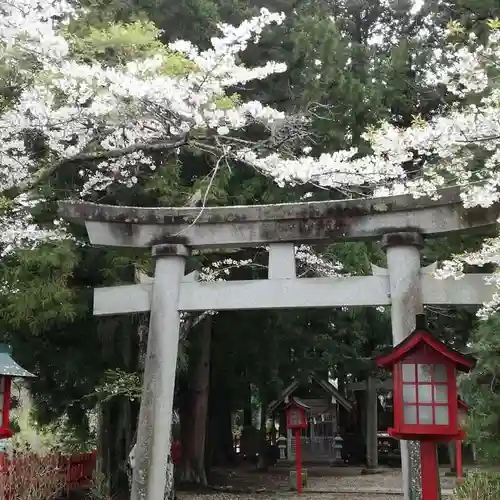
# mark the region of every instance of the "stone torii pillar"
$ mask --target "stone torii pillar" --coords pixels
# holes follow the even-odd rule
[[[156,261],[154,283],[152,287],[150,322],[138,427],[136,455],[137,459],[133,471],[133,476],[131,497],[135,499],[156,499],[163,500],[166,484],[166,471],[170,448],[172,412],[178,348],[180,321],[179,300],[180,283],[184,276],[185,268],[185,260],[188,255],[187,247],[179,244],[160,244],[152,247],[152,254]]]
[[[382,246],[386,249],[391,303],[391,319],[393,344],[396,345],[403,341],[415,328],[415,316],[423,312],[423,301],[420,275],[421,271],[420,262],[420,252],[424,245],[422,235],[416,232],[396,232],[385,234],[382,238]],[[420,450],[418,442],[412,442],[401,440],[400,442],[403,489],[405,493],[405,500],[409,500],[408,492],[413,492],[413,498],[421,498]]]

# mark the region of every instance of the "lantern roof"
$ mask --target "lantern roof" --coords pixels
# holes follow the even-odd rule
[[[26,370],[16,363],[11,356],[12,348],[8,345],[4,344],[0,344],[0,375],[13,377],[20,378],[35,378],[36,376]]]
[[[461,410],[468,411],[470,407],[459,395],[458,397],[458,409]]]
[[[475,359],[471,356],[463,354],[449,347],[435,337],[424,325],[423,315],[417,315],[417,327],[410,335],[394,348],[392,352],[386,355],[381,356],[376,360],[377,366],[385,368],[392,368],[392,366],[422,346],[426,346],[446,359],[455,365],[457,370],[465,372],[469,372],[475,365]]]
[[[306,404],[300,399],[297,397],[292,397],[290,400],[290,401],[286,407],[287,408],[293,405],[293,406],[297,406],[303,409],[304,410],[309,410],[312,408]]]

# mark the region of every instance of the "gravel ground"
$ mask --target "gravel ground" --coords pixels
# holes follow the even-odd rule
[[[393,490],[401,490],[402,486],[401,472],[397,469],[387,469],[380,473],[376,474],[361,474],[361,471],[357,471],[353,468],[352,472],[341,476],[332,476],[310,477],[308,487],[312,490],[334,490],[358,488],[363,489],[374,489],[381,488]],[[456,482],[455,478],[444,476],[448,469],[442,468],[440,476],[441,489],[446,490],[454,489]]]
[[[178,491],[178,500],[307,500],[403,500],[401,489],[401,475],[400,471],[392,469],[385,470],[381,473],[368,475],[362,475],[356,468],[342,470],[345,475],[309,477],[308,486],[301,495],[289,490],[281,483],[281,489],[279,493],[262,490],[256,493],[234,493],[225,491],[202,493],[183,492]],[[441,472],[441,488],[448,491],[453,489],[455,485],[455,479],[444,476],[445,468]],[[359,488],[359,492],[345,492]],[[443,499],[450,498],[447,494]],[[388,493],[383,493],[384,489]]]
[[[179,492],[177,496],[179,500],[280,500],[286,498],[286,500],[376,500],[402,500],[402,495],[387,495],[359,494],[317,493],[316,494],[305,491],[301,496],[291,492],[275,494],[241,494],[221,493],[199,494],[184,492]]]
[[[202,493],[196,492],[178,491],[178,500],[357,500],[403,500],[401,473],[398,469],[382,469],[376,474],[363,474],[360,467],[351,467],[339,468],[311,466],[306,468],[308,472],[308,484],[301,496],[290,490],[288,475],[291,467],[276,467],[265,473],[259,473],[252,468],[235,470],[219,474],[220,482],[216,483],[223,488],[231,488],[235,491],[222,490]],[[443,468],[440,475],[441,486],[443,493],[443,499],[451,500],[450,495],[456,484],[456,479],[444,476],[448,469]]]

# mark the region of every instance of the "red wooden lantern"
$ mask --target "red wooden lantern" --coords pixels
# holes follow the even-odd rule
[[[300,436],[301,430],[307,428],[308,423],[307,418],[306,411],[310,409],[310,408],[297,398],[292,398],[286,409],[286,416],[287,428],[294,431],[296,467],[296,483],[297,491],[300,495],[302,492],[302,468],[301,445],[301,441]]]
[[[469,372],[474,364],[474,359],[451,349],[437,339],[426,328],[424,315],[417,315],[417,328],[389,354],[379,357],[376,361],[378,366],[391,370],[393,374],[393,393],[394,427],[387,431],[392,436],[400,439],[421,440],[422,500],[438,500],[439,494],[436,441],[461,440],[465,433],[459,428],[456,371]]]
[[[13,378],[33,378],[35,376],[20,366],[11,358],[11,347],[4,344],[0,344],[0,439],[4,439],[9,438],[13,435],[13,431],[9,427],[10,414],[11,396],[11,384]]]
[[[460,371],[467,372],[475,365],[473,359],[449,348],[433,336],[427,329],[418,328],[389,354],[378,358],[377,365],[393,371],[393,385],[394,428],[388,430],[391,435],[403,439],[424,439],[434,436],[444,439],[452,440],[461,438],[463,433],[458,424],[456,372]]]
[[[308,424],[306,413],[306,411],[310,408],[297,398],[292,398],[290,402],[286,407],[286,414],[287,428],[294,430],[299,429],[303,429],[307,428]]]

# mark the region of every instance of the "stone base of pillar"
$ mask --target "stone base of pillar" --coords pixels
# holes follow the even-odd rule
[[[296,470],[290,470],[289,475],[289,486],[291,490],[297,490],[297,474]],[[308,482],[308,473],[307,469],[302,469],[302,487],[306,489]]]

